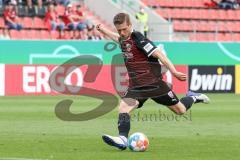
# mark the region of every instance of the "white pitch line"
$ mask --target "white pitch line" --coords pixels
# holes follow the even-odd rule
[[[10,157],[12,158],[6,157],[0,157],[0,160],[49,160],[47,159],[34,159],[28,158],[24,158]]]

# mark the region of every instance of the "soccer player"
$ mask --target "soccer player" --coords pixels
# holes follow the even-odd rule
[[[177,71],[173,64],[171,62],[153,43],[139,32],[133,30],[129,15],[125,13],[119,13],[114,17],[113,22],[117,30],[118,34],[110,31],[105,28],[103,28],[101,24],[97,24],[97,30],[103,34],[107,36],[116,42],[120,44],[129,77],[129,87],[122,99],[119,106],[118,128],[119,132],[119,136],[114,137],[109,135],[103,135],[102,137],[104,142],[111,146],[113,146],[123,150],[127,148],[127,142],[128,136],[130,129],[130,112],[137,108],[142,107],[145,101],[149,98],[153,99],[156,103],[161,104],[166,106],[176,114],[181,115],[185,113],[195,103],[209,103],[209,99],[206,95],[192,92],[188,92],[186,97],[184,97],[179,100],[175,94],[162,79],[161,70],[161,66],[158,60],[160,60],[178,80],[182,81],[186,81],[187,77],[186,74]]]

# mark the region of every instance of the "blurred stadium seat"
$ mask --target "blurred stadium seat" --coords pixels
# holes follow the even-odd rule
[[[173,27],[174,31],[180,33],[184,33],[189,32],[189,40],[194,40],[192,39],[203,41],[203,40],[210,41],[221,40],[226,41],[230,41],[237,40],[240,32],[239,26],[240,22],[240,10],[223,10],[214,8],[206,8],[204,4],[205,0],[147,0],[142,0],[143,3],[152,8],[155,9],[158,14],[167,20],[173,22]],[[190,32],[197,32],[197,34],[193,34]],[[229,36],[233,34],[235,36]],[[216,36],[212,35],[216,34]]]

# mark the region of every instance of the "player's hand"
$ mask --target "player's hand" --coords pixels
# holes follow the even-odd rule
[[[186,81],[187,79],[187,75],[181,72],[176,72],[172,74],[179,80],[182,81]]]
[[[101,31],[102,27],[101,29],[101,24],[97,24],[96,27],[97,30],[100,31]]]

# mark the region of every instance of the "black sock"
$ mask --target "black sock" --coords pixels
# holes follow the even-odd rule
[[[194,102],[194,101],[193,97],[184,97],[180,100],[181,102],[186,108],[186,110],[190,109],[192,105]]]
[[[130,115],[127,113],[121,113],[119,114],[118,125],[119,135],[121,136],[125,136],[127,139],[130,129]]]

